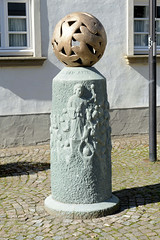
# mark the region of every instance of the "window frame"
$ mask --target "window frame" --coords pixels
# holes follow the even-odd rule
[[[127,54],[128,56],[139,55],[148,55],[148,46],[147,48],[139,47],[135,47],[134,44],[134,33],[135,35],[134,28],[134,19],[135,21],[134,14],[134,6],[148,6],[149,3],[148,0],[128,0],[127,3],[128,4],[127,11],[128,24],[127,29]],[[157,0],[157,6],[160,6],[160,0]],[[160,54],[160,47],[158,47],[157,52],[158,53]]]
[[[137,54],[147,54],[148,52],[148,45],[146,46],[135,46],[134,44],[134,52],[135,56]],[[136,20],[143,21],[149,21],[149,16],[145,18],[135,18],[134,16],[133,24],[134,24]],[[148,6],[148,5],[147,3],[143,4],[141,3],[137,3],[133,5],[135,6],[133,7],[138,6]],[[142,35],[142,32],[135,32],[135,29],[133,33],[133,37],[135,40],[135,34]],[[144,35],[149,35],[149,30],[148,28],[148,32],[143,32]],[[149,28],[149,23],[148,26]],[[133,28],[134,30],[134,25]]]
[[[3,4],[3,8],[0,8],[0,16],[2,16],[0,20],[2,24],[1,27],[1,32],[5,32],[5,35],[3,40],[4,43],[5,39],[9,39],[8,27],[8,11],[6,16],[5,12],[7,10],[7,6],[8,2],[22,3],[26,3],[26,12],[27,32],[27,42],[28,46],[26,47],[8,47],[9,45],[6,44],[5,47],[0,47],[0,57],[17,56],[19,56],[41,57],[41,39],[40,18],[40,0],[0,0],[0,4],[4,3]],[[4,20],[4,22],[2,22],[2,17]],[[2,10],[5,8],[5,11]],[[7,37],[6,35],[7,33],[8,35]],[[6,30],[3,29],[5,28]],[[1,43],[2,45],[2,40]]]
[[[6,34],[6,40],[5,42],[7,43],[7,47],[15,49],[27,49],[32,48],[32,43],[30,31],[32,23],[31,25],[31,22],[29,5],[29,1],[24,0],[26,1],[15,2],[18,3],[25,3],[26,9],[26,16],[14,16],[10,15],[6,16],[5,22],[8,24],[6,24],[7,26],[7,31],[5,32]],[[12,34],[26,34],[27,45],[23,47],[24,46],[19,47],[15,46],[10,47],[9,44],[9,35],[11,35]],[[23,31],[10,31],[9,28],[9,19],[25,19],[26,23],[26,30],[22,32]],[[16,3],[12,0],[13,1],[9,0],[5,2],[6,4],[5,8],[7,8],[8,3],[12,3],[12,2]],[[6,10],[7,12],[7,9]]]

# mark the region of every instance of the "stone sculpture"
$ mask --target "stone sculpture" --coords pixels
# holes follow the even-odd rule
[[[68,15],[59,22],[55,29],[52,42],[54,51],[57,57],[69,67],[64,68],[53,80],[52,91],[53,91],[51,121],[51,185],[52,195],[45,199],[45,207],[48,212],[52,214],[58,213],[58,215],[62,215],[73,218],[87,218],[103,216],[111,213],[117,210],[119,200],[112,194],[111,179],[111,142],[109,120],[109,104],[107,99],[106,80],[95,68],[85,66],[90,66],[100,59],[104,51],[106,43],[106,35],[102,24],[94,17],[87,13],[74,13]],[[73,38],[79,42],[79,46],[73,46],[71,43]]]
[[[94,154],[98,154],[97,155],[99,159],[103,158],[103,151],[96,153],[97,145],[101,142],[105,146],[106,135],[108,131],[108,137],[111,129],[107,125],[107,120],[109,120],[108,107],[107,101],[101,102],[101,104],[97,105],[96,95],[94,89],[94,84],[91,84],[90,89],[90,99],[83,97],[83,88],[86,88],[81,84],[75,84],[73,91],[74,94],[69,98],[67,104],[60,115],[51,114],[51,133],[52,137],[51,144],[58,158],[68,159],[66,161],[67,163],[72,156],[72,152],[73,153],[79,154],[84,162],[88,159],[93,157]],[[106,130],[103,135],[99,135],[100,131],[102,127]],[[62,152],[66,152],[62,158]],[[62,151],[59,149],[63,148],[65,149]]]

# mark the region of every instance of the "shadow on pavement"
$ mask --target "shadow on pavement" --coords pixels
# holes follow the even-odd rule
[[[120,210],[118,211],[122,211],[126,209],[137,207],[143,205],[160,202],[160,184],[153,184],[155,185],[150,185],[139,187],[132,188],[128,189],[125,189],[113,192],[120,200]]]
[[[37,163],[29,162],[19,162],[15,163],[9,163],[1,165],[0,166],[0,178],[4,177],[15,176],[26,175],[30,174],[34,174],[40,171],[42,171],[46,170],[50,168],[50,164],[49,163],[45,163],[35,162]]]
[[[123,211],[123,210],[137,207],[143,205],[155,203],[160,202],[160,184],[152,184],[154,185],[149,185],[140,187],[136,187],[128,189],[123,189],[118,191],[114,191],[113,194],[117,196],[120,200],[120,207],[119,212]],[[9,163],[1,165],[0,166],[0,178],[4,177],[17,176],[25,175],[34,174],[40,171],[44,171],[50,169],[50,165],[49,163],[45,163],[37,162],[36,163],[30,162],[19,162],[15,163]]]

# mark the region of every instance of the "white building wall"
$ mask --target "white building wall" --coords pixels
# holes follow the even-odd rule
[[[108,43],[103,58],[94,66],[107,78],[108,96],[110,104],[110,108],[114,109],[142,107],[148,107],[148,65],[138,64],[127,65],[126,61],[124,57],[127,53],[127,0],[67,0],[41,0],[41,24],[42,46],[42,55],[47,57],[47,59],[41,67],[0,67],[0,104],[1,102],[0,113],[1,116],[8,115],[43,113],[49,113],[51,108],[51,89],[52,79],[64,66],[57,60],[52,51],[51,40],[54,27],[60,19],[71,12],[82,11],[89,12],[101,21],[107,33]],[[159,95],[160,87],[159,88],[160,83],[159,78],[160,74],[158,71],[158,78],[157,95]],[[158,97],[158,105],[160,105],[160,100]]]

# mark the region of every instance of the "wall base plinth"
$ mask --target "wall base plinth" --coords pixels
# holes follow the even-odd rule
[[[70,204],[59,202],[53,199],[51,194],[50,196],[45,199],[45,208],[48,213],[52,215],[73,219],[88,219],[101,217],[115,213],[118,210],[119,206],[119,200],[116,196],[112,195],[112,197],[107,200],[108,201],[98,203],[88,204]]]

